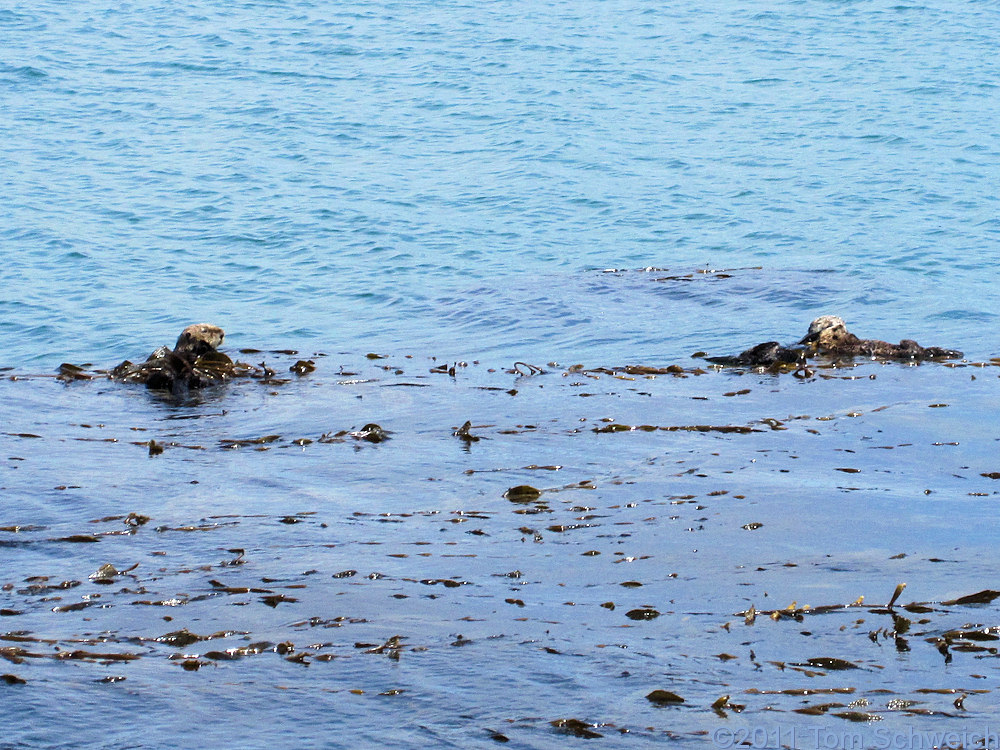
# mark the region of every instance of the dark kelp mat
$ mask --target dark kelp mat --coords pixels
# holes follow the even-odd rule
[[[971,731],[994,715],[1000,662],[1000,582],[995,562],[996,433],[978,426],[996,387],[995,362],[906,366],[867,362],[798,374],[719,370],[690,363],[608,366],[459,362],[393,355],[327,356],[266,352],[268,378],[246,379],[178,401],[106,380],[89,367],[61,380],[11,372],[0,385],[13,408],[0,439],[5,470],[0,481],[0,631],[1,689],[41,712],[103,704],[126,710],[193,697],[202,706],[251,705],[273,720],[253,741],[262,745],[307,724],[401,746],[423,744],[556,746],[594,738],[628,747],[671,741],[736,746],[762,730],[774,746],[808,743],[812,731],[859,732],[873,746],[885,732]],[[206,707],[201,738],[213,741]]]

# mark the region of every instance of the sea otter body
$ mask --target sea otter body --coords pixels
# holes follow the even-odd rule
[[[820,354],[833,357],[847,357],[864,356],[880,359],[916,360],[961,358],[964,354],[960,351],[935,347],[922,347],[915,340],[905,339],[896,344],[880,340],[861,339],[848,331],[843,320],[836,316],[822,316],[812,321],[807,334],[799,343],[809,346]]]
[[[706,357],[707,361],[722,365],[752,367],[769,367],[781,369],[786,365],[804,365],[808,356],[817,354],[832,358],[845,358],[861,356],[877,359],[888,359],[910,361],[962,358],[963,352],[936,347],[922,347],[916,341],[905,339],[896,344],[880,340],[861,339],[848,331],[843,320],[836,316],[822,316],[812,321],[807,334],[799,343],[788,347],[772,341],[759,344],[734,356],[718,357]]]
[[[739,366],[769,367],[775,365],[800,365],[805,363],[807,350],[804,346],[785,347],[774,341],[759,344],[734,356],[708,357],[707,361],[722,365]]]
[[[181,395],[192,389],[197,389],[223,382],[234,375],[235,366],[230,357],[216,350],[226,335],[221,328],[208,324],[195,324],[184,329],[172,351],[165,346],[156,349],[142,364],[134,364],[126,360],[111,371],[112,378],[125,382],[142,383],[151,389],[169,391],[176,395]]]

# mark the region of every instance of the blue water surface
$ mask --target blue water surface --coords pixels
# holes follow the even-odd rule
[[[191,320],[212,320],[243,345],[294,342],[339,349],[411,347],[454,354],[663,357],[755,336],[797,338],[813,314],[830,311],[881,338],[943,338],[963,348],[995,352],[979,327],[992,321],[996,307],[989,265],[997,242],[996,13],[984,2],[947,9],[885,2],[786,2],[766,11],[736,3],[704,7],[606,2],[587,5],[530,1],[513,3],[87,3],[16,3],[3,10],[2,97],[2,319],[6,364],[50,366],[66,359],[106,360],[169,338]],[[739,296],[715,288],[692,299],[640,278],[607,285],[594,270],[649,266],[683,271],[759,265],[763,270]]]

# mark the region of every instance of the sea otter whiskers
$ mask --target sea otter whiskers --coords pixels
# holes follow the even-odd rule
[[[176,395],[181,395],[191,389],[197,389],[225,381],[235,373],[235,366],[230,358],[217,350],[225,336],[222,328],[209,324],[197,324],[186,327],[180,335],[173,350],[163,345],[150,355],[145,362],[137,365],[126,360],[111,371],[111,377],[125,382],[144,383],[149,389],[170,391]]]
[[[960,351],[935,347],[922,347],[915,340],[905,339],[896,344],[874,339],[861,339],[848,331],[843,320],[836,316],[820,316],[811,322],[807,335],[799,343],[810,347],[820,354],[837,357],[869,356],[875,358],[910,360],[960,358],[964,355]]]

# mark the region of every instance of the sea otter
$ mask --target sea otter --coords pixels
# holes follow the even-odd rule
[[[717,364],[733,366],[746,366],[769,367],[775,365],[801,365],[805,363],[808,351],[806,347],[797,345],[786,347],[777,342],[772,341],[759,344],[734,356],[726,356],[706,357],[707,361]]]
[[[807,335],[799,343],[810,347],[818,353],[833,357],[844,357],[865,356],[874,358],[908,360],[940,359],[961,358],[964,354],[960,351],[935,347],[922,347],[915,340],[905,339],[896,344],[880,340],[871,340],[861,339],[848,331],[843,320],[836,316],[820,316],[811,322]]]
[[[171,391],[174,395],[182,395],[191,389],[196,389],[223,382],[234,375],[235,366],[230,358],[217,350],[226,335],[222,328],[209,324],[193,324],[182,331],[173,350],[165,346],[158,348],[142,364],[134,364],[126,360],[111,371],[111,377],[124,382],[143,383],[150,389]]]

